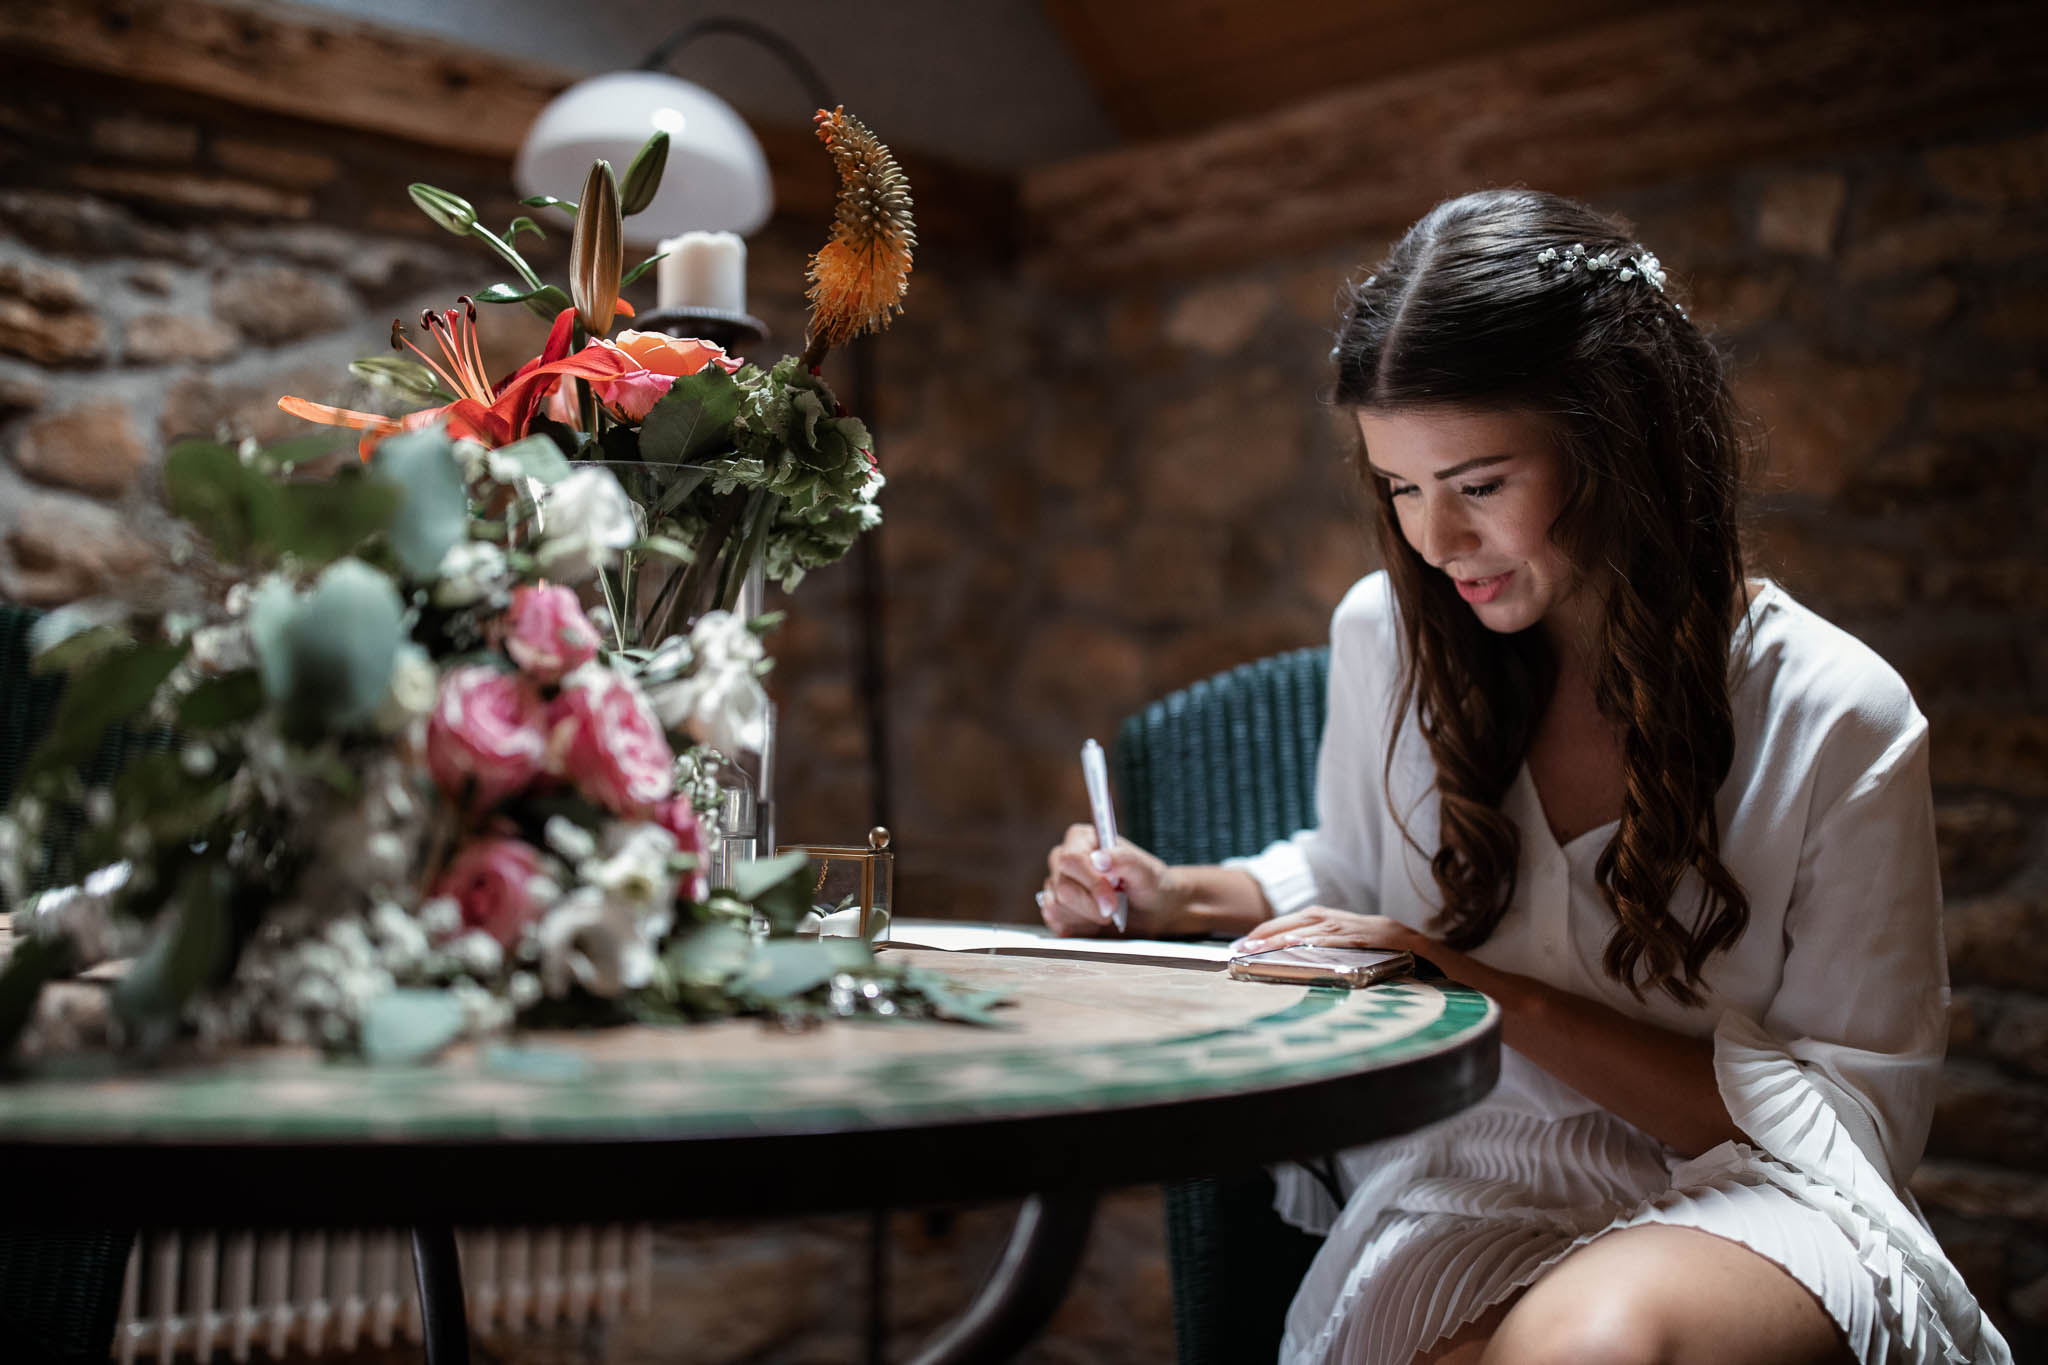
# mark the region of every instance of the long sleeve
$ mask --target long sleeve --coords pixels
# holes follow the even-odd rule
[[[1318,757],[1316,787],[1317,824],[1248,858],[1231,860],[1230,865],[1243,867],[1258,881],[1276,915],[1317,904],[1364,913],[1375,911],[1385,808],[1383,778],[1390,683],[1399,662],[1394,643],[1391,595],[1384,574],[1373,574],[1353,587],[1333,615],[1327,717]]]

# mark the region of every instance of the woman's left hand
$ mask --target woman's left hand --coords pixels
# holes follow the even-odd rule
[[[1423,956],[1440,946],[1398,921],[1382,915],[1365,915],[1319,907],[1310,908],[1263,922],[1233,946],[1240,954],[1299,944],[1409,951]]]

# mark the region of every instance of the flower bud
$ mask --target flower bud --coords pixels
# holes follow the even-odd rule
[[[660,185],[669,151],[670,137],[666,131],[657,131],[642,146],[630,164],[620,185],[620,211],[625,217],[644,211],[654,199]]]
[[[417,207],[436,224],[456,235],[466,235],[478,220],[473,205],[461,197],[433,186],[417,182],[408,186],[408,193]]]
[[[571,290],[580,322],[592,338],[608,334],[616,313],[623,258],[623,234],[619,192],[608,162],[594,162],[584,187],[572,237]]]

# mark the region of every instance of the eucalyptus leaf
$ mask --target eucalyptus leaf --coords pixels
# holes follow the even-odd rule
[[[801,853],[793,852],[769,859],[738,864],[733,871],[734,892],[767,920],[773,933],[789,934],[810,910],[812,876],[808,857]]]
[[[753,945],[749,934],[739,926],[723,923],[707,923],[686,931],[663,952],[663,960],[678,983],[686,985],[711,986],[721,985],[743,971],[751,961]]]
[[[740,410],[742,395],[736,382],[719,367],[712,364],[692,375],[679,377],[649,412],[640,429],[641,458],[654,463],[687,463],[699,456],[721,452],[732,447],[732,425]]]
[[[112,653],[71,675],[43,742],[26,769],[24,777],[81,761],[96,750],[106,729],[143,711],[174,667],[185,657],[185,646],[145,644]]]
[[[195,992],[217,981],[230,964],[232,944],[230,905],[232,876],[218,857],[190,860],[180,871],[172,898],[173,910],[151,942],[112,989],[112,1009],[147,1051],[170,1041],[183,1006]]]
[[[340,559],[325,571],[311,592],[299,598],[275,581],[259,588],[247,618],[266,692],[281,706],[288,733],[307,738],[366,721],[384,701],[402,634],[404,606],[390,579],[357,559]]]
[[[332,456],[353,438],[344,429],[329,428],[263,448],[261,459],[273,469],[288,471],[300,465]],[[368,360],[351,363],[353,373],[358,365],[374,363]],[[396,362],[403,358],[391,357]]]
[[[171,512],[187,521],[209,540],[217,557],[230,564],[247,563],[259,545],[267,544],[278,519],[277,486],[260,472],[244,465],[234,451],[215,442],[185,441],[172,446],[165,459],[165,480]]]
[[[553,439],[543,434],[534,434],[492,452],[494,459],[514,461],[524,476],[550,486],[570,476],[571,466]]]
[[[467,495],[462,469],[444,432],[435,428],[393,436],[380,443],[372,457],[371,470],[375,478],[396,486],[402,494],[390,526],[390,547],[407,576],[415,582],[432,582],[446,553],[469,534]]]
[[[293,554],[308,567],[320,567],[359,547],[368,537],[393,528],[401,507],[402,494],[398,488],[365,476],[359,466],[346,469],[332,480],[291,482],[278,487],[279,510],[275,550]]]
[[[364,1010],[360,1032],[362,1054],[370,1063],[382,1065],[419,1064],[430,1060],[462,1035],[465,1015],[460,1001],[450,991],[426,989],[395,989],[373,999]]]
[[[188,773],[176,751],[158,751],[134,760],[115,778],[111,790],[115,803],[117,828],[108,830],[109,848],[97,851],[89,861],[97,863],[118,854],[123,831],[135,828],[146,829],[157,846],[185,843],[201,835],[224,809],[231,793],[227,783]]]
[[[735,984],[747,993],[767,1001],[778,1001],[801,995],[825,983],[838,971],[843,970],[841,957],[818,939],[771,939],[757,945],[753,959]]]
[[[738,899],[750,903],[781,884],[799,876],[809,865],[809,857],[798,850],[768,858],[740,862],[734,865],[731,890]]]

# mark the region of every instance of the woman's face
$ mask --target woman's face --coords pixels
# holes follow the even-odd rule
[[[1489,630],[1515,633],[1541,622],[1565,638],[1578,633],[1582,603],[1574,599],[1575,573],[1550,533],[1567,496],[1566,469],[1551,423],[1534,413],[1443,408],[1391,412],[1360,409],[1357,419],[1373,474],[1386,483],[1403,537],[1425,562],[1452,579],[1458,593]]]

